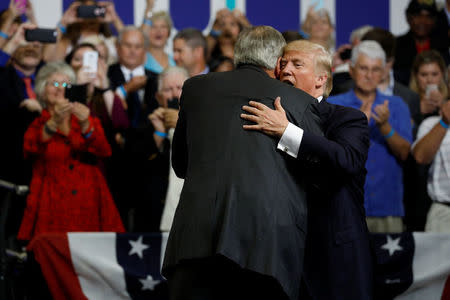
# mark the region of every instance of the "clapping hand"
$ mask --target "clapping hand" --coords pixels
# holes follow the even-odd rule
[[[74,102],[73,104],[72,102],[72,114],[77,118],[83,133],[87,133],[86,132],[89,126],[89,120],[90,110],[87,106],[83,104],[78,102]]]
[[[388,108],[389,101],[385,99],[384,103],[376,106],[375,105],[374,112],[372,115],[378,126],[380,127],[386,124],[388,121],[390,115],[389,106]]]

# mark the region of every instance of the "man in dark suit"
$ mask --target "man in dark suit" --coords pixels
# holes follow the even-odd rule
[[[31,162],[25,160],[23,156],[23,138],[26,130],[35,117],[39,116],[42,110],[34,92],[34,79],[39,68],[42,64],[42,45],[36,42],[32,43],[25,42],[25,29],[35,29],[36,25],[22,24],[0,52],[0,94],[2,98],[0,102],[0,128],[3,141],[0,151],[0,179],[10,181],[16,184],[28,185],[31,178]],[[7,235],[16,235],[19,227],[25,205],[25,198],[13,198],[10,217],[7,223]],[[0,202],[3,200],[5,190],[0,190]]]
[[[157,74],[144,69],[146,54],[145,50],[148,41],[144,34],[137,28],[132,26],[127,26],[120,32],[117,43],[118,63],[110,66],[108,70],[108,77],[115,92],[121,99],[126,107],[131,128],[112,134],[109,141],[112,146],[113,154],[107,163],[107,176],[113,195],[128,231],[150,232],[158,231],[163,201],[167,186],[168,152],[159,152],[152,139],[153,131],[149,133],[148,129],[151,125],[148,117],[158,106],[155,96],[157,89]]]
[[[301,168],[296,161],[276,151],[276,144],[273,139],[261,134],[240,130],[245,122],[239,118],[241,107],[251,99],[262,99],[261,102],[270,105],[277,96],[282,95],[290,121],[316,134],[321,134],[314,106],[315,99],[300,90],[288,86],[272,78],[277,59],[285,43],[281,33],[268,26],[259,26],[241,32],[235,47],[236,71],[197,76],[185,81],[181,97],[179,117],[173,140],[173,168],[178,176],[186,179],[167,244],[162,272],[168,278],[170,299],[297,299],[300,285],[306,226],[306,199]]]
[[[313,170],[311,176],[316,182],[316,188],[309,191],[313,196],[308,203],[308,226],[305,255],[304,284],[301,299],[372,299],[373,290],[373,265],[368,232],[365,220],[364,199],[364,184],[366,173],[365,165],[369,146],[369,132],[366,115],[355,109],[330,104],[324,99],[332,89],[331,68],[331,57],[322,46],[306,41],[297,41],[289,43],[285,48],[279,64],[279,76],[281,80],[303,90],[320,101],[318,108],[325,136],[318,136],[304,129],[293,125],[288,120],[279,99],[275,103],[276,110],[270,109],[262,104],[252,102],[242,109],[253,114],[242,117],[257,123],[243,128],[250,130],[258,130],[275,137],[280,138],[278,148],[288,148],[287,153],[300,160],[311,153],[317,154],[321,163],[320,168]]]

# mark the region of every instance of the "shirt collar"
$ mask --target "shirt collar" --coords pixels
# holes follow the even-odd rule
[[[393,70],[390,70],[389,73],[389,82],[387,88],[383,91],[379,90],[381,89],[376,89],[380,92],[386,95],[388,95],[392,96],[394,93],[394,82],[395,82]]]
[[[33,75],[27,76],[22,72],[15,68],[14,68],[16,72],[19,77],[20,78],[22,79],[27,78],[31,78],[32,82],[34,82],[35,78],[35,73],[31,74]]]
[[[197,75],[203,75],[208,74],[210,69],[209,70],[209,66],[205,66],[207,67],[200,73]]]
[[[317,99],[319,103],[323,100],[323,96],[319,96]]]
[[[130,80],[130,76],[132,73],[133,77],[137,76],[141,76],[145,75],[145,70],[143,65],[139,66],[132,70],[129,69],[122,65],[120,65],[121,70],[124,76],[126,81],[128,81]]]

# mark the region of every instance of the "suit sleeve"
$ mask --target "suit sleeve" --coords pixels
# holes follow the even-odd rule
[[[319,135],[323,135],[323,132],[321,127],[321,123],[322,123],[320,119],[316,104],[310,104],[307,108],[302,119],[299,123],[298,126],[304,130],[310,132],[310,133]]]
[[[336,126],[329,133],[327,137],[324,137],[305,130],[299,152],[299,159],[302,155],[315,154],[321,162],[321,166],[326,169],[336,172],[352,175],[357,174],[364,169],[368,153],[369,145],[369,130],[367,124],[367,120],[364,115],[354,112],[351,118],[334,119]]]
[[[175,130],[172,145],[172,166],[174,170],[176,175],[180,178],[184,178],[186,177],[188,157],[187,138],[186,140],[187,131],[186,133],[187,128],[185,112],[184,107],[184,100],[185,90],[184,88],[180,101],[180,107],[179,116]]]

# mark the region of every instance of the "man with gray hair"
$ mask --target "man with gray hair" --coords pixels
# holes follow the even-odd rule
[[[241,129],[246,122],[239,117],[242,106],[252,99],[262,99],[261,102],[271,107],[276,97],[281,96],[290,122],[316,134],[321,134],[314,98],[303,92],[274,79],[274,69],[285,43],[281,34],[270,26],[260,26],[242,31],[235,46],[235,62],[237,69],[231,72],[215,73],[193,77],[185,82],[180,102],[180,112],[174,136],[172,162],[176,175],[186,178],[167,244],[162,272],[168,279],[170,299],[297,299],[300,287],[306,231],[306,201],[304,180],[305,172],[297,161],[276,151],[276,144],[270,137],[254,132],[247,132]],[[312,162],[315,157],[304,158]]]
[[[157,74],[144,69],[144,64],[146,56],[146,37],[139,28],[132,26],[126,26],[120,33],[117,43],[118,63],[111,65],[108,70],[108,77],[115,94],[122,100],[130,125],[128,129],[113,129],[108,135],[112,148],[113,154],[107,165],[108,182],[112,188],[113,195],[128,231],[150,232],[159,230],[159,219],[162,207],[160,198],[154,190],[153,186],[164,186],[156,183],[152,175],[156,161],[150,159],[143,147],[134,147],[130,145],[139,145],[142,141],[141,137],[149,122],[148,116],[158,105],[155,96],[157,89]],[[151,209],[150,204],[155,204]]]
[[[364,199],[368,227],[371,232],[403,232],[402,218],[404,214],[403,199],[403,186],[402,163],[408,157],[412,136],[411,118],[408,107],[401,98],[382,94],[376,90],[381,80],[385,64],[385,53],[379,44],[374,41],[362,41],[352,52],[350,74],[354,82],[354,88],[348,92],[328,99],[330,103],[356,108],[365,113],[369,122],[370,136],[370,146],[366,166],[367,174],[364,188],[365,192]]]

